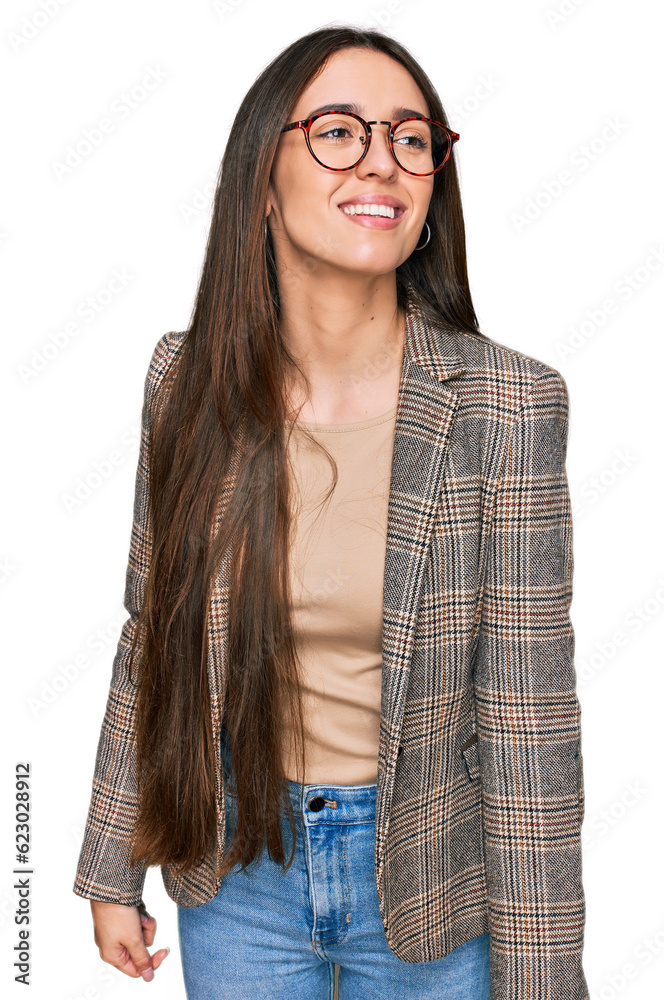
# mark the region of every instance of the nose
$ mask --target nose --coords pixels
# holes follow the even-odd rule
[[[388,121],[375,120],[366,122],[371,128],[368,151],[362,160],[358,165],[357,169],[364,170],[373,168],[375,172],[393,173],[399,169],[392,154],[389,144],[389,129],[392,123]],[[378,129],[374,126],[384,126]]]

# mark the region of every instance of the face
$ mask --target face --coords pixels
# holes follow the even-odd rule
[[[434,185],[434,175],[419,177],[408,174],[397,165],[389,149],[386,125],[373,125],[369,151],[358,165],[345,171],[332,171],[317,163],[308,150],[304,133],[300,128],[282,134],[272,170],[267,204],[268,220],[278,261],[303,274],[334,268],[352,274],[386,274],[396,269],[413,251],[420,240]],[[424,96],[406,69],[384,53],[354,48],[335,53],[296,103],[290,122],[307,118],[323,105],[354,104],[354,111],[366,120],[394,121],[412,114],[431,115]],[[397,206],[394,221],[380,218],[377,223],[363,215],[347,214],[342,207],[373,200]],[[399,113],[398,108],[411,109]]]

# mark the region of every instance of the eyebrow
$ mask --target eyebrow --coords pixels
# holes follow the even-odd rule
[[[305,115],[303,121],[317,114],[333,111],[351,112],[362,116],[362,110],[361,106],[353,102],[349,103],[341,102],[337,102],[320,106],[310,111],[309,114]],[[394,107],[392,111],[392,116],[391,120],[400,120],[404,118],[415,116],[429,117],[428,113],[404,107]]]

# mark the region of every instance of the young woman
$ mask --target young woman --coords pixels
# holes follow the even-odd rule
[[[469,290],[454,142],[440,99],[425,72],[400,44],[378,32],[333,26],[296,40],[262,72],[238,110],[223,158],[204,267],[189,329],[160,339],[148,370],[125,601],[129,615],[117,649],[74,891],[90,900],[101,958],[130,975],[151,979],[168,951],[149,954],[157,926],[141,899],[147,866],[160,865],[166,890],[178,906],[179,941],[188,998],[332,997],[336,964],[340,999],[392,996],[454,1000],[580,1000],[589,997],[582,964],[585,903],[581,875],[583,775],[570,608],[573,560],[570,500],[565,470],[568,418],[567,386],[558,371],[479,332]]]

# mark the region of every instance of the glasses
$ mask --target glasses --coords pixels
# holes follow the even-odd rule
[[[389,121],[366,121],[358,115],[343,111],[331,111],[314,115],[307,119],[290,123],[282,129],[282,133],[295,129],[303,129],[310,153],[317,162],[327,169],[339,171],[352,169],[367,155],[372,137],[371,125],[384,124],[390,126],[387,135],[389,148],[394,159],[402,170],[416,176],[427,176],[437,173],[449,159],[453,145],[461,137],[440,123],[421,116],[408,117],[393,124]]]

